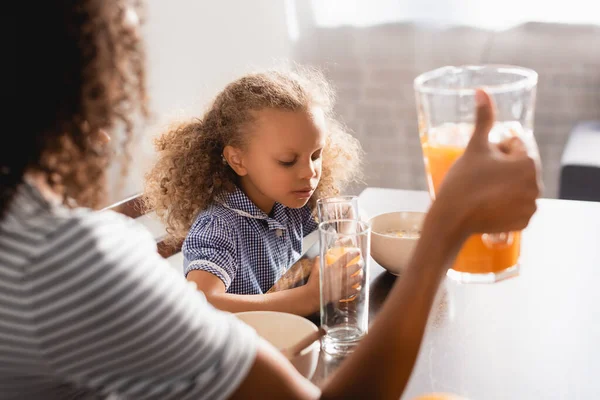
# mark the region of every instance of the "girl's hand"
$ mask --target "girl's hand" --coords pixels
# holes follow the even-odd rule
[[[364,277],[363,269],[364,262],[358,249],[350,248],[332,263],[327,265],[324,270],[325,278],[325,285],[323,293],[323,301],[327,303],[338,301],[352,301],[362,288]],[[320,257],[316,257],[314,263],[310,276],[306,285],[309,301],[314,301],[314,306],[315,312],[320,308],[320,285],[321,281],[320,270]]]

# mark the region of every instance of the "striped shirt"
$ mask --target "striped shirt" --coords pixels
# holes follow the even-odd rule
[[[227,398],[247,374],[254,360],[258,339],[255,332],[230,314],[217,311],[206,302],[204,296],[183,279],[157,254],[155,242],[145,229],[133,220],[113,212],[94,212],[84,208],[72,210],[47,202],[33,186],[24,183],[0,223],[0,399],[214,399]]]
[[[272,213],[268,215],[256,206],[241,189],[237,188],[233,192],[227,194],[198,215],[183,244],[182,251],[184,258],[184,274],[186,275],[192,270],[203,270],[211,273],[223,281],[227,293],[240,294],[262,294],[268,291],[277,281],[302,255],[303,238],[317,229],[317,223],[308,205],[297,209],[287,207],[275,202]]]

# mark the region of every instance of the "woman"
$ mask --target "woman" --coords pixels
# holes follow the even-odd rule
[[[488,144],[487,135],[493,121],[493,108],[487,94],[479,92],[478,119],[474,135],[463,157],[454,165],[426,218],[421,237],[407,271],[395,285],[368,336],[321,389],[304,379],[280,353],[231,316],[213,309],[199,292],[193,289],[157,255],[152,238],[133,221],[109,212],[94,212],[86,207],[100,204],[111,148],[103,144],[105,131],[125,131],[125,139],[111,141],[119,146],[130,140],[137,111],[145,114],[144,65],[136,11],[123,0],[60,1],[36,3],[36,10],[28,15],[28,33],[14,60],[23,76],[16,99],[31,115],[17,134],[17,146],[2,146],[0,164],[0,399],[129,398],[183,399],[188,398],[399,398],[406,384],[416,358],[434,296],[451,260],[467,236],[475,232],[498,232],[524,229],[535,210],[535,200],[539,193],[535,166],[518,141],[500,150]]]

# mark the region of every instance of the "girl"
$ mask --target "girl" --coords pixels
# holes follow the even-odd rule
[[[245,76],[230,84],[219,94],[203,117],[175,127],[162,135],[156,142],[158,161],[146,177],[146,203],[163,221],[174,241],[183,241],[184,272],[216,307],[233,312],[252,310],[273,310],[309,315],[319,310],[319,273],[312,273],[306,285],[276,293],[265,294],[302,254],[302,238],[318,228],[312,212],[317,199],[339,194],[346,184],[358,178],[361,150],[358,141],[345,131],[342,126],[333,116],[333,93],[323,76],[315,71],[294,72],[270,70]],[[348,285],[356,285],[363,278],[358,265],[348,267]]]

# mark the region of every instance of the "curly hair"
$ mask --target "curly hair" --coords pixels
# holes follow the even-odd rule
[[[266,109],[275,109],[289,111],[306,111],[314,105],[324,110],[327,133],[326,144],[323,151],[321,179],[310,201],[313,211],[318,198],[338,195],[347,184],[360,178],[362,151],[359,143],[333,116],[334,93],[322,73],[314,69],[297,67],[293,70],[274,69],[246,75],[231,83],[218,95],[202,118],[176,124],[156,139],[157,160],[153,168],[147,173],[144,192],[145,208],[154,211],[166,226],[171,240],[178,242],[184,239],[198,213],[207,208],[222,192],[232,192],[238,180],[237,174],[221,159],[224,147],[229,145],[241,148],[245,145],[257,112]]]
[[[131,139],[136,115],[145,118],[148,114],[146,104],[144,53],[137,28],[142,9],[139,3],[123,0],[59,0],[38,2],[27,16],[30,33],[22,35],[13,60],[17,64],[18,72],[25,77],[19,82],[16,98],[30,116],[15,135],[16,144],[2,147],[0,158],[0,217],[5,213],[28,170],[44,172],[50,187],[63,197],[65,205],[98,207],[105,198],[105,171],[114,153],[127,154],[126,148]],[[117,128],[124,128],[124,137],[115,147],[99,144],[98,139],[100,131]]]

